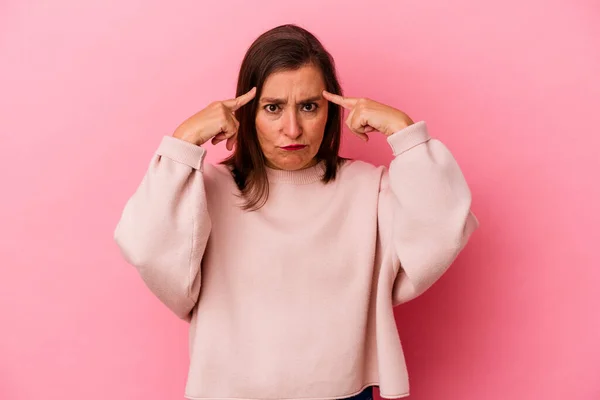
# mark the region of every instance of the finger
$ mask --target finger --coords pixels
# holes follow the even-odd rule
[[[226,138],[229,138],[234,135],[239,131],[240,124],[233,114],[229,114],[227,119],[228,121],[228,125],[232,128],[228,130],[226,134]]]
[[[369,138],[367,134],[361,132],[356,130],[350,129],[352,133],[359,137],[359,138],[365,142],[368,142]]]
[[[231,119],[233,122],[235,126],[235,131],[231,136],[227,137],[226,146],[226,147],[230,152],[233,148],[234,143],[235,144],[237,139],[237,135],[239,131],[239,127],[240,125],[238,121],[235,117],[236,116],[232,116]]]
[[[356,104],[358,100],[359,99],[349,97],[345,97],[335,94],[328,92],[324,90],[323,93],[323,97],[328,100],[335,104],[339,105],[349,110],[353,108]]]
[[[227,139],[226,144],[226,148],[230,151],[232,150],[234,145],[237,141],[237,134]]]
[[[220,133],[211,139],[211,144],[216,145],[221,142],[226,140],[226,145],[227,149],[231,150],[230,147],[230,143],[235,143],[237,137],[237,133],[230,134],[224,133]]]
[[[372,128],[369,124],[368,120],[365,115],[364,113],[358,113],[358,116],[355,115],[353,123],[354,128],[358,131],[363,133],[367,133],[367,128]]]
[[[374,128],[370,126],[366,126],[363,131],[365,133],[369,133],[375,131],[375,129]]]
[[[233,99],[223,101],[223,104],[233,112],[240,108],[249,102],[255,97],[256,93],[256,87],[253,87],[251,90],[240,96]]]
[[[356,113],[355,114],[356,109],[353,109],[349,114],[345,122],[351,132],[352,132],[365,142],[368,142],[369,138],[364,131],[364,127],[360,123],[355,117]]]
[[[240,125],[237,119],[230,113],[226,119],[225,123],[222,127],[220,132],[212,138],[211,142],[214,146],[224,140],[228,139],[237,134]]]
[[[220,133],[216,135],[211,139],[211,143],[214,145],[216,145],[227,138],[225,134],[226,133]]]

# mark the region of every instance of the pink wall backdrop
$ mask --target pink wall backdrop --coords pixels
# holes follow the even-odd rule
[[[313,31],[334,54],[346,94],[373,98],[401,108],[416,120],[426,119],[432,133],[451,147],[471,185],[481,228],[450,271],[428,293],[396,310],[411,377],[414,400],[547,399],[600,400],[600,258],[598,254],[600,189],[600,4],[596,1],[448,1],[330,2],[324,1],[278,2],[51,1],[4,1],[0,6],[0,269],[0,400],[181,399],[187,370],[187,325],[174,317],[146,290],[133,268],[123,262],[111,236],[125,201],[138,184],[162,135],[170,134],[181,121],[210,102],[233,96],[238,66],[247,47],[258,34],[277,25],[293,21]],[[342,154],[385,165],[392,153],[381,136],[365,144],[348,133]],[[209,161],[219,161],[226,153],[224,143],[210,149]]]

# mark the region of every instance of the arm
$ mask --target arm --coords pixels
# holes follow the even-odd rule
[[[440,141],[430,138],[424,121],[419,121],[387,137],[395,157],[390,164],[389,173],[385,170],[382,180],[379,204],[378,217],[383,246],[392,258],[396,276],[392,296],[393,305],[396,305],[415,298],[429,288],[444,273],[464,247],[473,231],[478,227],[478,221],[470,210],[471,202],[471,194],[460,168],[449,151]]]
[[[170,136],[164,136],[139,187],[127,202],[114,232],[114,238],[125,260],[136,268],[148,288],[170,309],[182,319],[189,321],[191,311],[197,302],[201,283],[200,263],[211,231],[211,222],[208,214],[203,175],[203,165],[206,149]]]

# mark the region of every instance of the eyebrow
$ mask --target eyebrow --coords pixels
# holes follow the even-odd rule
[[[279,98],[265,97],[264,97],[260,99],[261,104],[262,103],[266,103],[279,105],[280,104],[287,104],[287,100]],[[322,99],[324,98],[320,95],[315,95],[317,96],[312,96],[308,98],[306,98],[297,103],[298,104],[304,104],[314,102]]]

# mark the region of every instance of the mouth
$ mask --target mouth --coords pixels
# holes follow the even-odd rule
[[[284,150],[289,151],[295,151],[303,149],[308,146],[304,145],[289,145],[291,146],[280,147]]]

